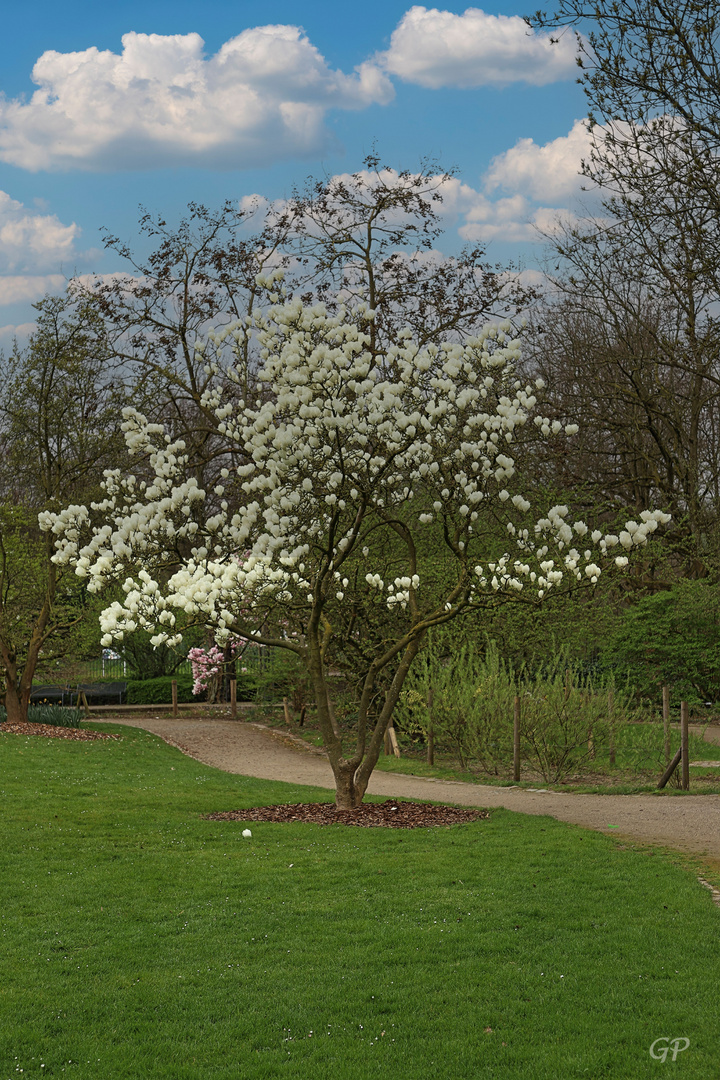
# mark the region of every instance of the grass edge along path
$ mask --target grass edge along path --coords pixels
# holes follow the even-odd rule
[[[527,814],[548,814],[567,822],[605,832],[610,828],[631,841],[667,846],[720,860],[720,800],[719,796],[683,792],[679,797],[667,798],[660,792],[629,796],[622,794],[581,795],[538,788],[488,786],[374,771],[368,789],[370,795],[450,802],[479,807],[499,807]],[[261,725],[228,721],[196,721],[147,718],[140,720],[117,722],[118,727],[141,724],[193,758],[229,773],[325,788],[330,799],[333,785],[332,772],[324,753],[298,751],[298,741],[268,730]]]
[[[242,839],[243,824],[204,821],[203,813],[278,802],[327,798],[327,792],[229,775],[191,760],[147,732],[125,728],[121,742],[79,743],[8,736],[0,738],[3,844],[0,853],[0,1080],[48,1076],[111,1080],[266,1080],[363,1080],[388,1075],[399,1079],[626,1077],[632,1080],[653,1075],[661,1065],[648,1052],[658,1037],[690,1039],[681,1059],[684,1076],[705,1079],[718,1067],[719,914],[708,891],[670,855],[627,845],[547,818],[498,811],[475,825],[414,831],[252,823],[252,838]]]

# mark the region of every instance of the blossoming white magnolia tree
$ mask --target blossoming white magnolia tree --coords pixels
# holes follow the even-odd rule
[[[379,359],[369,351],[370,310],[328,312],[322,307],[278,302],[261,320],[240,322],[209,337],[204,350],[212,382],[205,399],[229,448],[246,453],[246,461],[212,491],[202,490],[187,469],[183,446],[131,408],[124,416],[129,449],[148,456],[154,475],[149,483],[108,471],[103,502],[42,515],[42,527],[56,534],[56,562],[73,564],[94,592],[125,573],[125,600],[106,609],[102,622],[107,644],[139,626],[156,628],[156,642],[177,640],[176,613],[212,626],[219,644],[236,635],[292,651],[307,665],[324,742],[335,776],[337,805],[351,808],[362,800],[405,678],[429,628],[499,598],[541,597],[569,583],[596,583],[604,561],[621,566],[667,516],[648,512],[617,536],[591,532],[583,522],[569,523],[567,507],[556,506],[538,520],[530,516],[530,503],[518,489],[512,446],[525,433],[563,437],[562,426],[537,414],[536,388],[520,384],[512,372],[520,347],[505,337],[509,327],[488,327],[475,339],[418,346],[408,332]],[[331,665],[348,671],[357,692],[357,724],[352,746],[346,748],[334,722],[328,676]],[[254,400],[241,400],[233,385],[248,386],[242,343],[252,331],[262,351]],[[511,551],[488,561],[488,522],[503,521]],[[222,371],[213,358],[230,334],[238,344],[236,367]]]

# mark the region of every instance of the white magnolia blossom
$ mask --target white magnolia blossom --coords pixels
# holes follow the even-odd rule
[[[213,626],[219,643],[250,624],[240,612],[284,609],[300,624],[314,611],[364,593],[366,602],[417,620],[433,602],[409,556],[406,569],[386,583],[387,565],[369,538],[383,523],[400,518],[414,535],[440,522],[460,576],[439,610],[452,612],[489,594],[530,592],[540,598],[567,581],[596,583],[612,548],[639,548],[668,516],[647,510],[615,536],[569,520],[568,507],[556,506],[533,521],[530,500],[519,492],[512,447],[530,421],[537,436],[561,438],[578,430],[538,415],[537,386],[525,385],[514,376],[520,343],[508,339],[509,325],[487,327],[474,339],[418,346],[409,330],[383,358],[369,351],[372,311],[329,314],[322,305],[305,306],[295,301],[277,304],[266,316],[225,326],[198,347],[212,378],[202,404],[216,416],[217,431],[240,465],[222,470],[222,481],[206,492],[190,473],[185,446],[130,407],[124,411],[124,433],[130,451],[147,459],[153,472],[149,482],[108,470],[101,503],[40,514],[41,527],[56,535],[56,563],[72,564],[94,592],[126,572],[123,601],[111,604],[102,616],[103,645],[141,626],[154,631],[153,643],[178,641],[177,613]],[[479,517],[490,513],[504,520],[514,551],[487,563],[476,529]],[[228,384],[247,385],[243,345],[250,334],[261,351],[256,395],[246,400],[228,393]],[[238,365],[222,372],[212,356],[225,340],[233,341]],[[178,570],[165,581],[157,572],[169,551],[189,551]],[[278,289],[277,272],[262,287]],[[628,563],[623,555],[610,561],[620,568]]]

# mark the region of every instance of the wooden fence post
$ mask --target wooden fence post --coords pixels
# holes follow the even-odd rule
[[[688,703],[682,700],[681,705],[681,749],[682,753],[681,760],[681,785],[682,789],[687,791],[690,787],[689,770],[689,743],[688,732],[689,710]]]
[[[177,718],[178,714],[178,697],[177,680],[173,679],[171,684],[172,688],[172,714],[173,718]]]
[[[514,699],[514,719],[513,742],[513,778],[517,783],[520,779],[520,698],[517,694]]]
[[[384,741],[384,751],[386,756],[393,755],[398,758],[401,756],[396,734],[391,718],[385,732]]]
[[[614,696],[611,689],[608,693],[609,738],[609,763],[614,766],[616,763],[615,736],[614,709]]]
[[[668,765],[663,775],[658,783],[658,789],[663,789],[680,762],[682,755],[682,748],[680,748],[672,760]]]
[[[668,686],[662,686],[662,703],[664,734],[665,760],[666,766],[670,763],[670,692]]]
[[[283,697],[283,707],[285,723],[288,725],[291,725],[291,718],[288,701],[287,697]]]
[[[230,680],[230,695],[231,717],[233,720],[237,719],[237,679],[233,676]]]

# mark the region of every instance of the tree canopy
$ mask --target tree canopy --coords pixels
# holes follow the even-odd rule
[[[56,535],[57,564],[72,564],[94,592],[124,574],[125,597],[103,613],[107,643],[139,627],[155,627],[157,643],[176,638],[177,611],[212,627],[220,644],[235,635],[295,652],[308,667],[324,740],[335,775],[338,804],[351,807],[362,799],[404,680],[429,628],[470,610],[514,598],[534,602],[569,583],[596,584],[603,563],[621,567],[668,516],[649,509],[615,536],[570,520],[566,505],[533,515],[510,451],[525,440],[571,438],[577,429],[541,415],[535,388],[514,375],[520,347],[506,326],[489,325],[473,338],[418,344],[408,327],[382,355],[372,345],[373,312],[363,304],[329,313],[323,305],[282,299],[280,270],[261,282],[276,299],[263,315],[225,326],[198,347],[210,376],[203,405],[215,415],[218,437],[247,456],[210,491],[199,484],[181,442],[131,408],[125,410],[125,433],[130,452],[147,457],[154,473],[148,483],[116,470],[106,475],[104,500],[42,515],[42,527]],[[356,692],[356,738],[348,752],[332,723],[328,677],[332,668],[343,671]],[[254,397],[238,398],[229,388],[247,383],[245,337],[253,332],[261,360]],[[217,358],[230,339],[235,361],[223,369]]]

